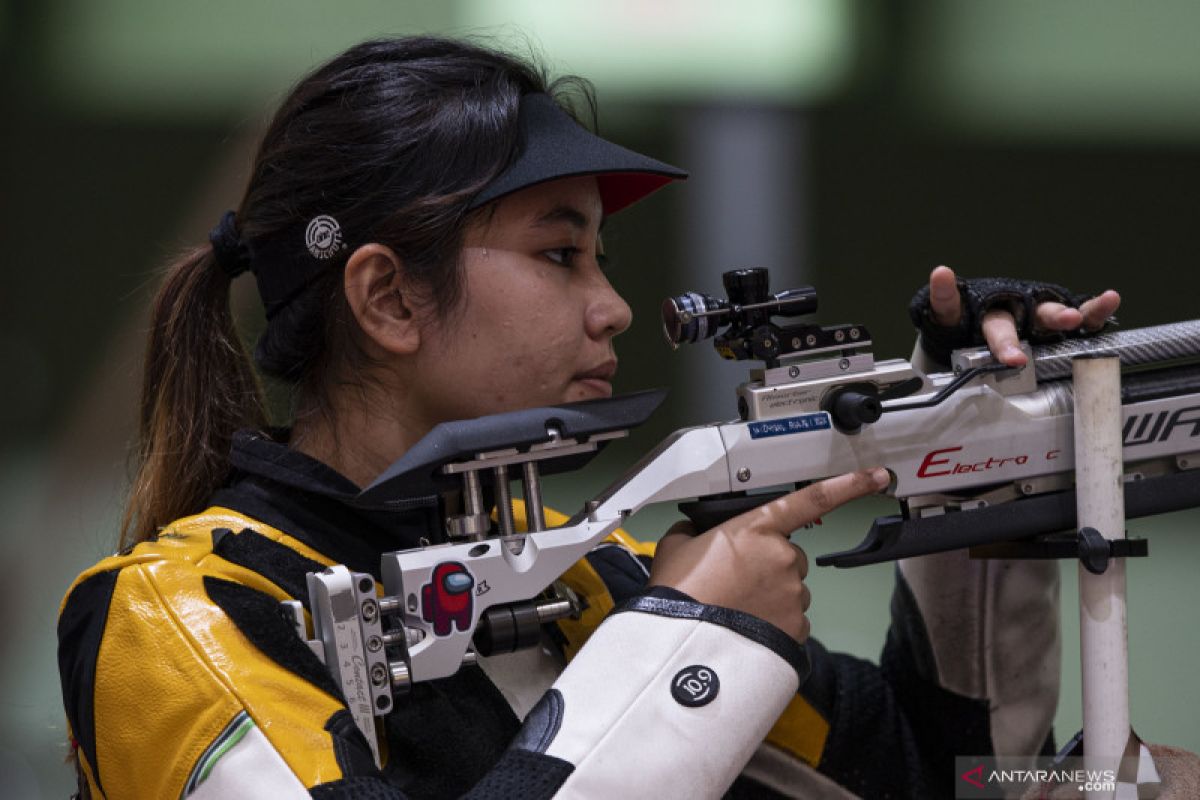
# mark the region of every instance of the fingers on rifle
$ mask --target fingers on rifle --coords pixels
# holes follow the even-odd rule
[[[983,334],[990,350],[1004,364],[1015,367],[1024,365],[1028,359],[1020,348],[1014,319],[1011,313],[1005,310],[993,309],[984,315],[982,323]]]
[[[938,266],[930,273],[930,312],[934,321],[943,326],[955,326],[960,322],[962,314],[962,305],[955,274],[952,270],[944,266]]]
[[[1082,328],[1091,331],[1099,330],[1116,311],[1119,307],[1121,300],[1120,296],[1116,291],[1108,290],[1098,296],[1087,301],[1079,308],[1082,313]]]
[[[1036,311],[1035,328],[1048,331],[1077,330],[1083,321],[1083,315],[1077,310],[1056,302],[1043,302],[1037,306]]]
[[[880,491],[887,486],[889,479],[887,471],[880,468],[844,474],[815,483],[796,492],[786,495],[742,516],[745,521],[766,532],[787,535],[851,500]]]
[[[796,556],[796,566],[802,579],[808,576],[809,564],[807,553],[800,546],[788,543],[794,549]],[[802,588],[802,608],[807,610],[807,603],[812,601],[810,597],[806,602],[803,595],[808,591],[806,584]]]
[[[1109,290],[1085,302],[1077,310],[1055,302],[1046,302],[1039,304],[1036,310],[1036,327],[1048,331],[1069,331],[1081,328],[1090,331],[1099,330],[1120,305],[1120,297],[1117,292]]]

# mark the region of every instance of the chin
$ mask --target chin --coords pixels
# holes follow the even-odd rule
[[[613,393],[612,383],[602,379],[590,378],[588,379],[577,379],[573,381],[567,393],[567,401],[570,402],[611,397]]]

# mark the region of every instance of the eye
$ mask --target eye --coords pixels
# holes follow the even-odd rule
[[[570,247],[556,248],[549,250],[543,251],[543,255],[555,263],[568,268],[574,266],[574,261],[581,252],[580,248],[571,246]]]

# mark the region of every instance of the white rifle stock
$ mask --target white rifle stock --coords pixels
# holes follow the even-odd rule
[[[678,430],[563,525],[546,529],[539,502],[527,503],[528,533],[514,532],[509,497],[510,468],[519,472],[527,498],[540,498],[540,473],[577,468],[604,444],[645,419],[662,398],[650,392],[441,425],[362,492],[361,503],[384,508],[432,491],[461,497],[446,520],[447,542],[382,555],[382,612],[390,690],[403,693],[412,683],[446,677],[474,659],[481,640],[495,653],[535,643],[540,624],[573,613],[572,598],[547,592],[558,577],[612,531],[648,504],[695,500],[680,507],[696,520],[717,520],[753,506],[779,491],[848,471],[882,465],[893,475],[888,493],[900,502],[901,514],[878,519],[863,543],[848,552],[819,556],[816,564],[849,567],[968,547],[990,556],[1078,559],[1091,572],[1104,572],[1111,559],[1146,554],[1145,540],[1097,541],[1077,536],[1071,358],[1097,350],[1116,354],[1125,372],[1121,408],[1126,516],[1135,517],[1200,506],[1200,389],[1200,321],[1190,321],[1029,348],[1030,365],[1017,371],[995,364],[984,348],[955,352],[953,372],[924,375],[906,360],[874,361],[865,328],[845,326],[817,330],[844,333],[843,346],[819,347],[797,361],[779,360],[739,389],[744,419]],[[383,687],[381,673],[346,676],[333,669],[348,691]],[[501,509],[497,524],[488,520],[483,493],[489,484]],[[327,640],[337,628],[328,620],[317,623]],[[345,643],[327,641],[314,652],[332,652]],[[376,717],[390,710],[390,704],[377,700]]]

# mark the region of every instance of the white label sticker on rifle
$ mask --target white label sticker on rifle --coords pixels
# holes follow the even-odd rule
[[[748,427],[752,439],[809,432],[817,430],[829,429],[831,425],[829,415],[823,411],[800,416],[749,423]]]

